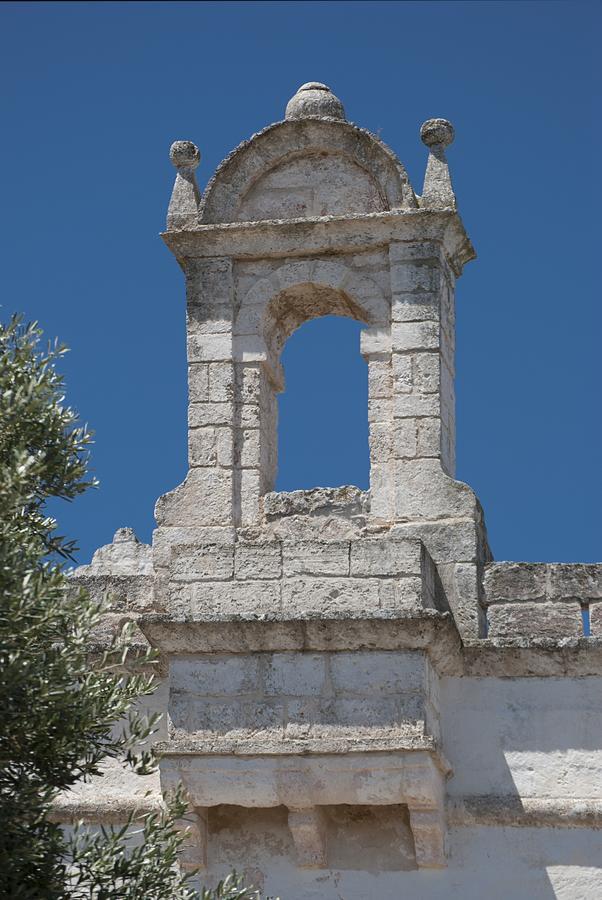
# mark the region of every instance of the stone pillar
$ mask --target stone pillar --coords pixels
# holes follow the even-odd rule
[[[433,242],[408,243],[392,242],[389,249],[391,268],[392,302],[392,337],[395,433],[394,440],[394,457],[400,464],[397,468],[401,478],[405,461],[437,458],[444,472],[452,477],[455,457],[453,297],[452,275],[439,246]]]

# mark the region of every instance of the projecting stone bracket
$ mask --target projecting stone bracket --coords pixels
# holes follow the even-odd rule
[[[442,810],[422,809],[409,806],[410,824],[414,840],[416,861],[419,868],[442,868],[446,866],[446,833],[445,816]]]
[[[298,866],[302,868],[326,868],[328,863],[327,856],[327,832],[325,819],[322,810],[318,806],[302,809],[288,809],[288,822],[295,846]]]
[[[182,869],[187,871],[207,867],[207,856],[208,828],[207,809],[198,808],[190,811],[184,818],[176,821],[176,826],[179,830],[187,832],[179,852],[179,863]]]
[[[173,745],[171,750],[164,745],[161,749],[161,778],[163,790],[172,789],[180,781],[184,783],[197,817],[183,854],[183,866],[190,868],[206,865],[207,827],[206,808],[222,804],[259,808],[281,805],[288,807],[288,821],[296,852],[298,865],[302,868],[328,868],[326,817],[321,807],[342,805],[369,806],[407,805],[409,811],[418,868],[440,868],[446,866],[445,783],[450,769],[436,749],[400,749],[390,752],[332,754],[300,756],[240,756],[234,759],[223,756],[200,755],[190,750],[178,752]],[[182,825],[192,825],[188,818]]]

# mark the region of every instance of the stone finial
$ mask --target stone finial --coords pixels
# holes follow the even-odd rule
[[[430,149],[421,201],[421,207],[432,208],[456,208],[456,202],[445,152],[445,148],[453,142],[455,134],[453,126],[448,120],[440,118],[435,118],[425,121],[420,130],[420,135],[423,143]]]
[[[333,94],[328,86],[318,82],[309,82],[302,85],[288,102],[285,113],[285,119],[298,119],[310,117],[332,118],[342,120],[346,120],[344,108],[340,100]]]
[[[437,145],[448,146],[453,142],[455,134],[453,126],[448,120],[437,118],[427,120],[421,127],[420,132],[421,139],[426,146],[430,148]]]
[[[177,171],[176,179],[169,205],[167,217],[167,230],[173,230],[194,227],[198,221],[198,209],[200,201],[200,194],[196,180],[195,171],[199,164],[201,156],[198,148],[192,141],[175,141],[170,147],[170,158]]]
[[[140,543],[133,529],[129,527],[121,527],[115,532],[112,543],[112,544],[131,542],[136,544]]]
[[[176,169],[188,168],[195,170],[198,166],[201,158],[199,149],[192,141],[175,141],[171,146],[169,155],[172,162]]]

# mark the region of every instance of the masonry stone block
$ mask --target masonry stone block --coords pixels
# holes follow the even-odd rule
[[[395,353],[392,358],[394,379],[394,390],[397,394],[401,393],[406,394],[411,393],[414,388],[413,374],[412,369],[412,354],[405,354]]]
[[[303,868],[316,868],[321,869],[327,867],[327,829],[325,817],[320,808],[315,806],[301,809],[288,809],[288,823],[295,845],[298,865]]]
[[[189,404],[188,417],[189,428],[201,428],[209,426],[228,426],[232,424],[233,420],[233,404],[224,402],[201,402]]]
[[[422,457],[439,457],[441,454],[441,422],[437,417],[419,419],[417,423],[417,448],[416,455]]]
[[[548,594],[551,599],[575,600],[584,604],[594,601],[602,600],[602,564],[548,564]]]
[[[231,303],[210,302],[200,305],[193,302],[187,306],[187,331],[189,336],[216,335],[226,337],[232,332],[232,308]]]
[[[395,419],[393,432],[394,436],[393,444],[394,452],[394,457],[398,459],[411,458],[417,456],[418,444],[418,420],[414,418]]]
[[[419,541],[397,541],[386,538],[365,538],[358,541],[352,541],[350,547],[350,572],[352,576],[391,576],[420,575],[422,570],[422,547]]]
[[[546,598],[548,575],[547,564],[510,563],[492,563],[486,567],[484,579],[485,602],[509,602],[517,600],[542,600]]]
[[[189,402],[193,403],[206,401],[210,398],[208,394],[209,388],[209,365],[204,363],[191,363],[188,368]]]
[[[227,525],[232,524],[232,476],[229,470],[212,468],[191,468],[185,481],[173,491],[159,498],[156,505],[155,512],[157,523],[161,526],[198,526]]]
[[[326,659],[324,654],[274,653],[268,661],[265,676],[265,691],[267,695],[306,696],[319,696],[325,691],[326,669]]]
[[[208,398],[213,402],[222,402],[229,403],[233,401],[234,397],[234,368],[231,362],[222,363],[218,362],[209,364],[209,383]]]
[[[440,318],[440,300],[437,292],[411,293],[393,293],[392,302],[392,319],[393,323],[416,322],[423,322],[427,321],[438,322]]]
[[[385,360],[375,359],[370,362],[368,368],[368,388],[370,397],[376,399],[385,399],[391,397],[393,390],[393,374],[390,360]]]
[[[440,412],[440,400],[438,395],[434,394],[423,394],[414,393],[410,394],[397,394],[394,401],[394,412],[395,418],[424,417],[438,416]]]
[[[233,356],[233,349],[232,338],[229,333],[221,334],[204,334],[191,333],[188,338],[187,345],[189,363],[209,362],[223,360],[231,360]]]
[[[306,575],[347,576],[349,572],[349,542],[297,542],[293,544],[287,542],[282,545],[283,561],[283,572],[285,576]]]
[[[259,657],[254,654],[200,656],[173,658],[170,663],[170,682],[174,691],[178,693],[187,693],[204,697],[214,696],[218,697],[257,693],[259,686]]]
[[[436,322],[428,321],[424,322],[392,322],[392,344],[395,352],[431,350],[437,350],[440,345],[440,328]]]
[[[391,269],[391,285],[393,293],[424,292],[438,291],[440,287],[441,273],[439,266],[434,260],[414,260],[405,262],[392,262]]]
[[[279,583],[272,580],[258,580],[250,603],[249,588],[247,582],[199,582],[182,586],[182,590],[175,582],[173,594],[170,598],[170,607],[176,615],[187,615],[196,620],[217,620],[231,618],[255,618],[259,616],[271,616],[278,615],[281,603]]]
[[[331,675],[335,693],[343,695],[376,695],[409,693],[422,690],[425,683],[425,656],[418,652],[366,652],[332,654],[330,661]]]
[[[564,638],[581,636],[583,632],[580,604],[574,601],[538,602],[525,601],[516,603],[502,602],[489,605],[487,609],[488,633],[490,637],[507,637],[527,636],[541,638]]]
[[[280,542],[257,544],[238,543],[235,548],[235,575],[237,579],[246,580],[257,580],[282,578],[282,552]]]
[[[438,393],[440,389],[440,359],[438,353],[418,353],[413,356],[414,376],[414,382],[416,389],[423,394]]]
[[[307,576],[285,578],[282,583],[282,603],[283,615],[297,618],[306,615],[312,617],[336,618],[361,611],[369,617],[376,615],[380,605],[379,580],[372,578],[322,578]]]
[[[173,580],[180,582],[213,581],[230,579],[233,575],[234,569],[234,545],[212,544],[214,545],[188,546],[176,546],[172,548],[171,557],[170,573]]]

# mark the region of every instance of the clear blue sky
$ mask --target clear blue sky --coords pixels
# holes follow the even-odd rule
[[[175,173],[167,155],[173,139],[194,139],[203,155],[198,179],[204,184],[220,160],[245,137],[283,116],[285,103],[303,81],[324,80],[344,102],[349,118],[379,134],[399,155],[419,192],[427,155],[417,133],[426,117],[445,116],[454,122],[457,137],[449,156],[462,216],[479,255],[458,283],[457,397],[458,477],[473,485],[484,506],[496,559],[584,561],[601,559],[600,208],[600,4],[574,2],[246,3],[4,3],[0,8],[2,263],[0,268],[2,316],[19,309],[73,348],[64,366],[70,401],[97,432],[92,461],[102,487],[59,511],[61,530],[78,538],[83,562],[122,525],[132,525],[143,540],[151,539],[154,499],[180,482],[186,471],[186,398],[183,276],[159,237]],[[324,319],[301,328],[284,351],[289,390],[282,403],[281,488],[366,481],[365,374],[355,323]]]

